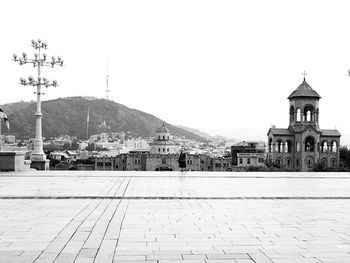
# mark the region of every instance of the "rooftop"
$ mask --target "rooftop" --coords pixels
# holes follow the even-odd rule
[[[308,262],[350,262],[349,230],[350,226],[350,205],[349,201],[350,175],[346,173],[244,173],[176,172],[128,172],[45,171],[22,173],[0,173],[0,262],[75,262],[162,263],[171,262],[184,263],[243,262],[247,263]]]
[[[299,85],[297,89],[293,91],[291,95],[288,98],[288,99],[305,97],[310,98],[315,98],[320,99],[321,97],[316,91],[312,89],[310,85],[306,82],[305,77],[303,81],[300,85]]]
[[[166,127],[164,121],[162,125],[162,126],[156,130],[156,133],[169,133],[170,132],[168,128]]]

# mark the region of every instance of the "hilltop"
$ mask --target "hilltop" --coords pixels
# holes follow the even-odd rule
[[[144,137],[154,136],[156,129],[162,125],[162,120],[150,114],[134,109],[129,108],[113,101],[103,99],[79,97],[66,97],[42,102],[42,110],[43,116],[42,120],[43,130],[43,136],[47,138],[67,134],[81,138],[86,138],[86,132],[87,112],[89,107],[89,134],[97,134],[103,132],[124,132],[131,136]],[[19,138],[31,138],[35,136],[35,116],[33,115],[36,109],[36,102],[22,102],[24,101],[4,105],[3,107],[8,116],[11,125],[11,129],[10,133],[15,135]],[[183,136],[189,139],[201,141],[206,139],[194,133],[173,125],[165,123],[170,130],[172,135],[179,136]],[[5,134],[5,129],[2,130]]]

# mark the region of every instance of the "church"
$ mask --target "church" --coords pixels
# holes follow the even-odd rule
[[[272,162],[290,171],[297,171],[304,172],[311,171],[316,163],[321,163],[327,167],[338,167],[340,156],[339,152],[340,140],[341,135],[337,129],[320,129],[319,124],[319,101],[321,97],[306,81],[304,76],[303,82],[289,96],[289,128],[277,128],[273,126],[268,132],[268,147],[267,160]]]

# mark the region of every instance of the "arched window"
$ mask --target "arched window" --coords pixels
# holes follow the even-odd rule
[[[327,153],[328,151],[328,146],[327,141],[325,141],[322,143],[322,147],[321,148],[323,153]]]
[[[297,110],[297,120],[295,121],[300,122],[301,120],[301,110],[299,107]]]
[[[287,140],[284,144],[284,152],[287,153],[289,152],[289,146]]]
[[[313,167],[314,163],[314,159],[310,156],[308,158],[307,156],[306,163],[309,168]]]
[[[296,151],[299,152],[300,150],[300,143],[298,141],[296,144]]]
[[[332,146],[332,152],[335,153],[337,152],[337,145],[336,141],[333,141]]]
[[[314,146],[315,142],[313,137],[310,136],[306,138],[305,141],[305,152],[314,152]]]
[[[314,107],[311,105],[307,105],[306,107],[305,105],[304,112],[304,121],[307,122],[312,122],[314,119]]]
[[[287,142],[288,148],[288,153],[292,153],[292,145],[293,147],[292,141],[288,140]]]
[[[277,151],[278,153],[282,153],[282,141],[278,140],[277,143]]]
[[[290,113],[289,111],[290,115],[290,122],[294,122],[294,108],[292,105],[290,108]]]
[[[272,138],[269,138],[268,149],[269,152],[273,152],[273,143]]]
[[[281,166],[282,162],[283,161],[279,158],[276,159],[276,164],[279,166]]]
[[[336,159],[332,159],[331,162],[332,167],[336,167],[337,161],[336,163]]]

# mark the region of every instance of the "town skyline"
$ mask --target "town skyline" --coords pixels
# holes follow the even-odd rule
[[[127,3],[115,3],[108,0],[96,5],[91,2],[63,2],[49,5],[43,1],[14,1],[5,5],[0,20],[3,24],[10,23],[12,27],[5,27],[0,52],[0,69],[4,72],[2,104],[23,100],[28,101],[35,100],[34,89],[20,86],[18,78],[36,74],[31,66],[20,67],[11,61],[13,52],[19,54],[24,51],[31,55],[30,41],[39,37],[49,45],[48,55],[62,55],[66,65],[60,70],[45,69],[42,74],[51,80],[57,79],[59,87],[46,89],[43,101],[68,96],[92,96],[104,98],[108,62],[110,98],[119,103],[151,114],[170,123],[195,128],[211,134],[219,134],[229,137],[260,139],[266,140],[266,134],[271,125],[284,128],[288,123],[288,96],[302,81],[302,71],[307,70],[306,81],[321,95],[320,108],[320,126],[325,129],[337,128],[342,134],[342,144],[350,144],[350,124],[342,117],[347,110],[350,80],[345,74],[350,66],[349,41],[346,31],[350,19],[347,14],[349,4],[343,0],[331,5],[324,1],[311,1],[307,3],[296,1],[291,4],[284,4],[276,1],[237,3],[226,1],[220,3],[195,1],[171,3],[158,1]],[[27,14],[35,11],[46,15],[49,7],[55,19],[46,19],[44,24],[40,16],[34,16],[28,19]]]

